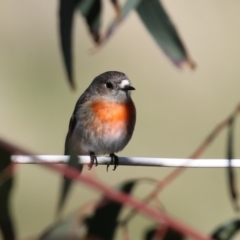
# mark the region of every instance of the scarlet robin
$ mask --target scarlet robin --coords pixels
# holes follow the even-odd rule
[[[131,97],[130,91],[135,90],[135,88],[131,86],[130,81],[124,73],[115,71],[108,71],[97,76],[90,85],[80,97],[77,102],[69,124],[69,129],[66,137],[65,146],[65,154],[70,154],[70,147],[77,155],[90,155],[91,161],[91,166],[95,163],[96,167],[98,163],[96,156],[103,155],[109,155],[111,158],[111,163],[114,163],[114,171],[118,164],[118,157],[114,154],[124,149],[124,148],[131,139],[134,129],[136,120],[136,109]]]

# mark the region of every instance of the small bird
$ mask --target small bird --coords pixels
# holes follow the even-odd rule
[[[131,139],[135,126],[136,120],[136,111],[135,106],[131,98],[130,92],[135,89],[130,83],[130,81],[124,73],[115,71],[108,71],[97,76],[90,85],[80,97],[77,102],[69,124],[69,129],[66,137],[65,146],[65,154],[69,156],[71,148],[77,155],[90,155],[91,163],[89,166],[90,169],[94,164],[98,166],[97,156],[102,155],[109,155],[111,158],[111,164],[115,164],[113,170],[115,170],[118,164],[118,157],[114,154],[124,149],[124,148]],[[108,171],[109,164],[107,168]]]

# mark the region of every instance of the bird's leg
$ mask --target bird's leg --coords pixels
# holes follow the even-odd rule
[[[95,162],[95,166],[98,166],[98,163],[96,155],[95,156],[94,152],[90,152],[90,157],[91,161],[89,165],[88,164],[89,170],[90,170],[94,164]]]
[[[107,172],[108,170],[108,168],[110,164],[115,164],[114,165],[113,171],[116,170],[117,167],[119,162],[118,160],[118,156],[113,153],[112,152],[109,156],[111,157],[111,161],[109,165],[108,163],[107,168]]]

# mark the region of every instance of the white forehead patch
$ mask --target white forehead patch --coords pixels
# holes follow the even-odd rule
[[[121,81],[123,82],[120,83],[120,87],[123,88],[126,86],[129,86],[130,84],[129,80],[125,79]]]

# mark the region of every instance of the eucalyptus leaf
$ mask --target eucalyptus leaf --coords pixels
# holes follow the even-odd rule
[[[119,4],[118,0],[110,0],[112,3],[115,9],[118,20],[121,16],[121,8]]]
[[[237,190],[236,179],[235,173],[233,167],[231,166],[232,160],[234,156],[233,146],[234,144],[234,136],[233,138],[234,125],[235,115],[234,115],[230,118],[229,123],[228,129],[227,146],[227,159],[229,159],[229,165],[227,169],[228,179],[230,193],[235,209],[235,210],[239,210],[238,201],[237,203],[238,198],[238,194]]]
[[[240,229],[240,220],[238,219],[237,219],[226,223],[215,230],[211,236],[213,239],[218,240],[231,240],[237,233]]]
[[[49,228],[41,235],[36,239],[39,240],[80,240],[82,235],[79,224],[79,220],[77,216],[77,214],[72,214],[72,215],[66,218],[66,219],[59,222],[58,222]]]
[[[120,23],[121,21],[122,23],[129,14],[133,9],[134,11],[137,6],[142,0],[127,0],[125,4],[124,5],[121,10],[121,14],[120,19],[115,17],[109,25],[106,32],[105,37],[104,35],[103,39],[100,44],[101,45],[105,44],[108,41],[115,31]]]
[[[144,240],[183,240],[187,238],[182,235],[182,234],[178,232],[173,229],[169,228],[167,229],[163,238],[157,237],[156,233],[158,230],[157,228],[153,228],[148,230],[147,229]]]
[[[73,77],[72,62],[72,32],[74,11],[78,8],[85,19],[92,37],[94,41],[97,45],[95,49],[96,50],[108,41],[115,31],[121,22],[123,22],[132,10],[136,10],[143,23],[153,38],[175,65],[181,68],[194,68],[195,64],[191,59],[178,33],[176,28],[159,0],[127,0],[121,9],[117,0],[111,0],[116,12],[116,16],[113,21],[109,25],[105,34],[102,38],[100,35],[101,19],[102,6],[100,0],[60,0],[60,8],[59,12],[60,24],[60,35],[61,47],[65,66],[69,82],[72,88],[75,89],[75,82]]]
[[[123,205],[110,200],[105,197],[103,197],[101,201],[88,206],[87,205],[82,208],[63,220],[57,222],[51,226],[40,235],[41,236],[36,239],[41,240],[68,240],[91,239],[101,239],[108,240],[113,239],[116,227],[118,226],[118,221],[117,219]],[[134,185],[140,180],[135,180],[126,182],[118,186],[119,191],[130,194],[133,189]]]
[[[60,0],[59,11],[59,28],[61,47],[64,63],[66,70],[67,75],[70,86],[74,89],[76,88],[76,84],[73,76],[72,51],[72,33],[74,14],[76,9],[79,9],[84,18],[85,18],[94,41],[99,43],[100,37],[99,30],[100,26],[101,0]]]
[[[81,0],[78,5],[78,7],[81,13],[84,17],[85,18],[89,28],[89,30],[92,36],[93,39],[97,44],[100,40],[100,29],[101,23],[100,19],[101,11],[101,0]]]
[[[13,176],[6,176],[11,173],[6,172],[6,169],[10,166],[11,162],[11,152],[5,149],[0,146],[0,227],[2,234],[4,240],[14,240],[15,238],[15,231],[13,223],[13,220],[10,209],[10,196],[13,185]]]
[[[189,57],[184,45],[181,40],[176,28],[159,0],[143,0],[137,5],[136,10],[140,18],[149,32],[152,36],[158,45],[162,48],[164,52],[172,61],[175,65],[181,68],[187,67],[192,68],[194,67],[194,64]]]
[[[101,202],[102,202],[102,205],[96,209],[95,214],[94,212],[93,216],[89,217],[85,220],[86,224],[88,227],[87,234],[87,238],[90,238],[97,235],[97,239],[111,240],[114,239],[115,232],[118,225],[118,217],[123,205],[114,201],[108,200],[108,199],[104,197]],[[125,193],[130,194],[133,189],[133,188],[138,181],[131,181],[125,182],[119,186],[117,187],[120,191]]]
[[[72,183],[74,180],[67,177],[68,176],[63,176],[62,183],[62,188],[61,186],[59,201],[57,209],[57,213],[60,214],[68,196],[72,185]],[[79,175],[81,172],[83,167],[80,163],[79,165],[79,159],[77,155],[73,152],[71,152],[67,165],[67,167],[71,167],[79,171]]]
[[[79,0],[60,0],[59,11],[59,28],[60,36],[61,48],[64,62],[68,79],[69,82],[72,88],[75,89],[75,82],[73,78],[72,61],[72,32],[73,18],[74,12],[78,3],[79,3]]]

